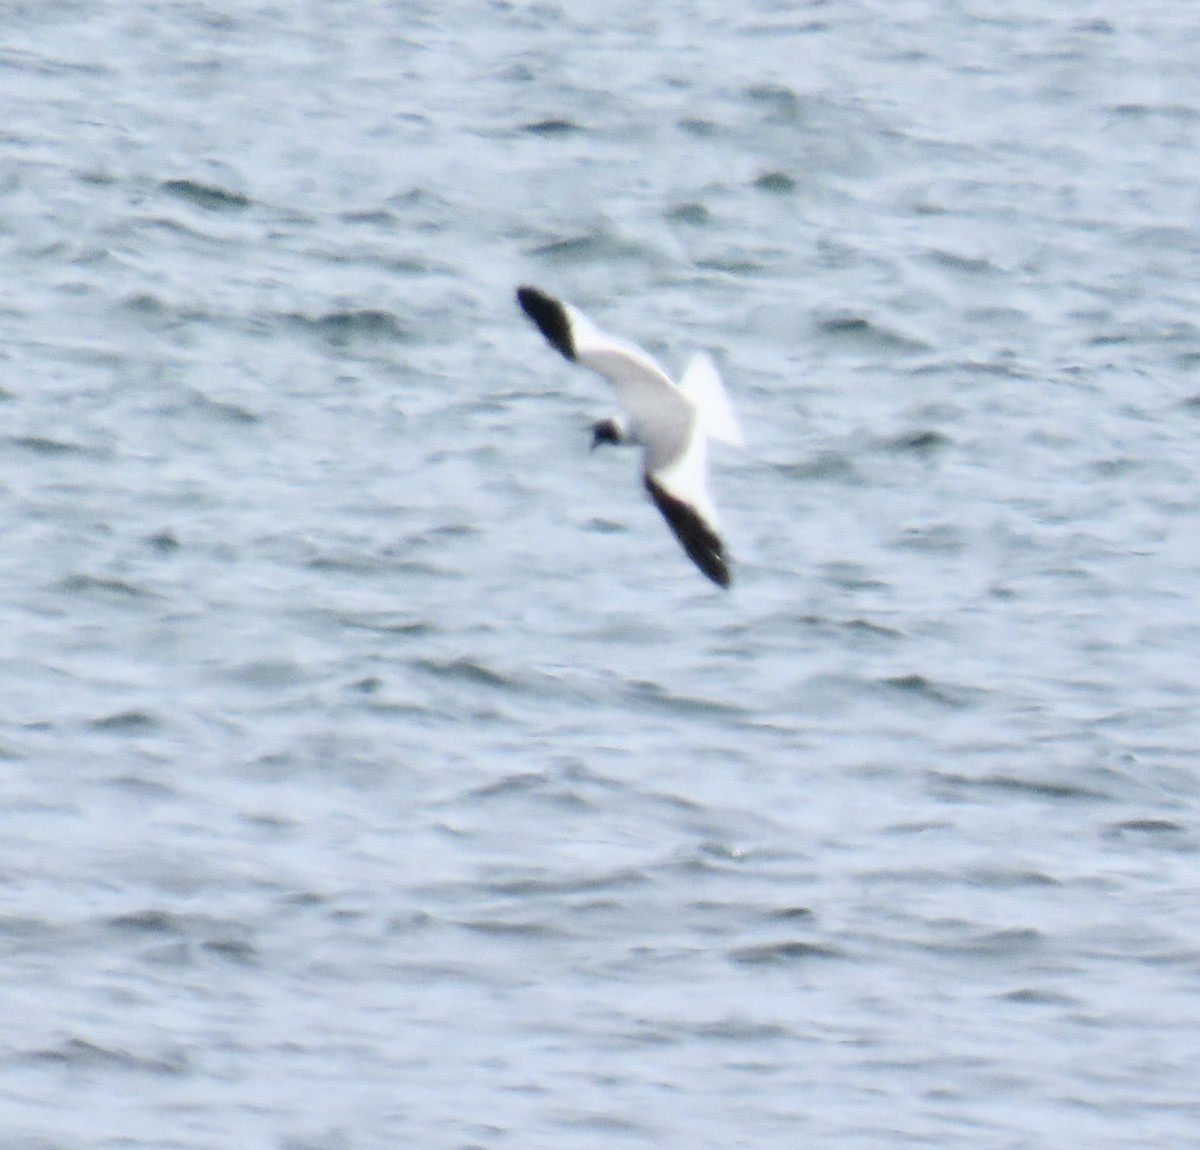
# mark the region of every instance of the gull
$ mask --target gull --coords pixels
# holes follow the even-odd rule
[[[704,352],[696,352],[677,385],[643,349],[602,331],[579,310],[530,286],[517,289],[517,302],[549,342],[566,358],[605,376],[614,387],[623,416],[593,423],[593,449],[603,443],[640,445],[643,452],[643,485],[688,555],[708,578],[724,589],[732,582],[715,507],[708,491],[706,472],[707,440],[711,438],[743,448],[743,437],[714,361]]]

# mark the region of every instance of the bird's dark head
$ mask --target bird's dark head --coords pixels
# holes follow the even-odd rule
[[[611,418],[596,422],[592,426],[592,450],[603,444],[620,444],[625,441],[622,429],[616,420]]]

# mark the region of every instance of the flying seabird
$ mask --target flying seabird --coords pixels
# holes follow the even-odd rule
[[[738,447],[744,446],[744,439],[713,359],[704,352],[696,352],[677,386],[651,356],[633,344],[604,333],[576,308],[525,285],[516,290],[519,304],[549,342],[567,359],[598,372],[612,383],[625,418],[609,418],[593,425],[593,449],[601,443],[633,443],[643,447],[643,484],[689,556],[710,580],[727,589],[731,578],[718,528],[716,509],[707,490],[706,467],[707,439],[713,438]]]

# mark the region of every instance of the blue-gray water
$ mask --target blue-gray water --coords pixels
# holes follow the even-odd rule
[[[7,1149],[268,1147],[277,1150],[696,1148],[1166,1148],[1200,1146],[1200,152],[1200,14],[1185,0],[1064,4],[853,0],[819,3],[186,3],[57,2],[0,5],[0,805],[0,1143]],[[512,303],[520,281],[560,294],[678,368],[697,345],[719,357],[751,446],[713,461],[737,582],[724,596],[693,570],[641,491],[633,454],[588,451],[587,423],[613,410],[605,384],[559,359]]]

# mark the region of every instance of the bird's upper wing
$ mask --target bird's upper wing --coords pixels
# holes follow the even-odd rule
[[[517,293],[518,302],[549,342],[567,358],[603,375],[613,384],[619,402],[640,436],[648,441],[658,438],[670,439],[687,435],[696,417],[694,403],[674,383],[658,363],[647,353],[633,344],[604,332],[575,307],[557,300],[531,287],[520,287]]]

